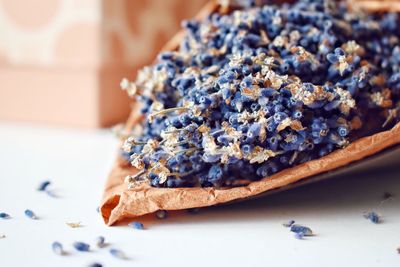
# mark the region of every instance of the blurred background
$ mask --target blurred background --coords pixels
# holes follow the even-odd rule
[[[0,0],[0,121],[26,121],[65,126],[91,128],[108,126],[126,119],[129,109],[129,100],[125,93],[119,90],[119,82],[124,76],[133,79],[138,69],[143,65],[151,63],[159,49],[179,30],[181,19],[193,17],[206,0],[71,0]]]

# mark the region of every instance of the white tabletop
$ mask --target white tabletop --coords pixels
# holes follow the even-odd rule
[[[400,255],[396,250],[400,245],[400,172],[382,170],[321,182],[251,201],[206,209],[195,215],[186,214],[172,215],[168,219],[147,225],[147,229],[142,231],[122,226],[106,228],[96,210],[100,200],[105,180],[114,158],[117,142],[109,131],[70,130],[35,126],[24,124],[1,124],[0,125],[0,212],[8,212],[13,218],[9,220],[0,220],[0,237],[3,233],[7,237],[0,240],[0,267],[29,266],[87,266],[95,261],[107,266],[200,266],[309,266],[364,266],[400,266]],[[291,219],[312,228],[316,235],[299,241],[281,224]],[[36,189],[39,182],[50,179],[59,198],[52,198]],[[374,224],[363,218],[363,211],[375,210],[383,216],[382,224]],[[73,241],[84,241],[92,244],[93,250],[87,253],[75,252],[71,246]],[[69,255],[60,257],[51,251],[52,241],[60,241]],[[128,260],[115,259],[108,253],[111,246],[120,249],[126,253]],[[94,246],[94,239],[100,235],[104,235],[111,245],[100,250]],[[41,218],[35,221],[26,218],[23,213],[26,208],[32,209]],[[382,194],[386,191],[392,193],[395,198],[380,205]],[[65,223],[81,221],[84,227],[71,229]]]

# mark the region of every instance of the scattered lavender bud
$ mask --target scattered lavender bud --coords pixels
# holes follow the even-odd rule
[[[55,254],[60,255],[64,255],[65,253],[63,249],[63,247],[61,243],[56,241],[57,242],[53,242],[52,245],[52,249]]]
[[[399,247],[396,249],[398,254],[400,254],[400,247]]]
[[[29,218],[34,220],[38,219],[38,218],[34,212],[32,210],[28,209],[24,211],[25,215]]]
[[[286,227],[290,227],[296,222],[293,220],[288,221],[287,223],[283,223],[283,226]]]
[[[82,242],[74,242],[73,245],[76,250],[83,252],[88,252],[90,249],[90,245],[86,243]]]
[[[160,210],[155,213],[157,214],[155,214],[158,219],[163,219],[167,218],[168,214],[167,211],[163,210]]]
[[[102,248],[106,246],[105,239],[103,236],[100,236],[96,238],[96,245],[100,248]]]
[[[96,210],[99,214],[100,212],[100,207],[97,207]]]
[[[112,256],[119,259],[127,259],[126,255],[120,250],[116,249],[110,249],[110,251],[109,251]]]
[[[103,265],[99,263],[93,263],[88,266],[89,267],[103,267]]]
[[[381,222],[381,218],[380,217],[377,213],[373,212],[365,212],[363,215],[363,217],[369,220],[373,223],[377,224]]]
[[[0,213],[0,218],[3,219],[9,219],[12,217],[8,214],[3,212]]]
[[[134,221],[136,222],[132,222],[128,224],[128,226],[136,229],[142,230],[144,229],[144,225],[140,222]]]
[[[290,228],[290,232],[291,231],[295,233],[300,233],[304,236],[312,236],[313,234],[312,230],[308,227],[300,225],[294,224],[292,224]]]
[[[51,183],[50,181],[44,181],[41,183],[40,184],[37,190],[40,191],[46,191],[46,190]]]

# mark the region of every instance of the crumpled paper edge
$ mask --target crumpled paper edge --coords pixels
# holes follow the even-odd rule
[[[111,225],[123,219],[140,216],[162,210],[178,210],[199,207],[205,207],[247,198],[255,196],[273,189],[280,188],[306,178],[345,166],[353,162],[358,161],[385,149],[400,143],[400,122],[390,130],[382,132],[357,140],[346,147],[333,152],[319,159],[313,160],[291,168],[287,169],[256,182],[253,182],[246,186],[225,189],[207,188],[155,188],[148,185],[143,185],[133,189],[128,189],[124,181],[124,176],[138,172],[135,168],[128,166],[120,157],[116,162],[108,179],[101,207],[101,213],[106,224]]]
[[[254,197],[271,190],[281,188],[326,172],[343,167],[349,164],[360,160],[400,143],[400,122],[390,130],[382,132],[354,141],[345,148],[336,151],[319,159],[313,160],[285,170],[246,186],[226,189],[204,188],[155,188],[145,185],[129,190],[124,183],[125,176],[136,173],[136,169],[127,165],[124,160],[118,157],[108,178],[100,208],[101,214],[106,224],[110,226],[121,220],[140,216],[162,210],[178,210],[199,207],[205,207],[247,198]],[[390,8],[375,7],[372,2],[354,1],[361,5],[364,9],[375,12],[385,10],[400,11],[400,10],[389,4]],[[216,1],[210,1],[198,14],[196,18],[201,19],[213,12],[218,8]],[[166,44],[162,50],[172,50],[176,49],[183,35],[182,30]],[[140,116],[133,110],[126,125],[128,131],[140,120]]]

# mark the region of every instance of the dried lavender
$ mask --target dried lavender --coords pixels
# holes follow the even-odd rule
[[[90,249],[90,245],[86,243],[82,242],[75,242],[74,241],[73,246],[77,251],[86,252],[88,252]]]
[[[65,252],[61,243],[56,241],[57,242],[53,242],[52,245],[52,249],[55,254],[60,255],[64,255],[65,253]]]
[[[375,212],[365,212],[363,215],[363,217],[369,220],[373,223],[377,224],[381,222],[382,221],[379,215]]]
[[[292,224],[290,228],[290,231],[295,233],[297,238],[301,236],[300,240],[303,236],[312,236],[313,234],[312,230],[308,227],[300,225],[294,224]]]
[[[48,187],[51,183],[50,181],[44,181],[40,183],[37,190],[40,191],[46,191]]]
[[[93,263],[88,266],[90,267],[103,267],[103,265],[99,263]]]
[[[130,222],[128,225],[128,226],[133,228],[135,229],[142,230],[144,229],[144,225],[140,222],[134,221],[136,222]]]
[[[229,14],[212,14],[204,22],[188,21],[183,23],[186,33],[177,51],[161,53],[155,65],[143,68],[134,83],[124,79],[120,86],[142,104],[142,111],[147,119],[142,122],[140,135],[129,136],[124,143],[122,153],[139,172],[125,179],[130,188],[143,183],[156,187],[225,187],[239,186],[271,175],[282,170],[326,155],[337,149],[344,147],[357,138],[390,127],[400,119],[400,43],[399,16],[395,14],[372,15],[351,13],[343,2],[300,0],[295,3],[280,6],[268,5],[254,6],[255,1],[235,5],[236,10]],[[370,114],[374,114],[372,123],[380,123],[373,130],[369,129],[371,118]]]
[[[26,216],[31,219],[35,220],[39,219],[38,218],[34,212],[32,210],[28,209],[24,211],[25,216]]]
[[[109,250],[110,254],[114,257],[120,259],[127,259],[127,258],[124,252],[118,249],[113,248]]]
[[[4,212],[0,212],[0,218],[3,219],[9,219],[12,217],[10,215]]]
[[[103,236],[100,236],[96,238],[96,243],[97,247],[102,248],[106,246],[105,239]]]

